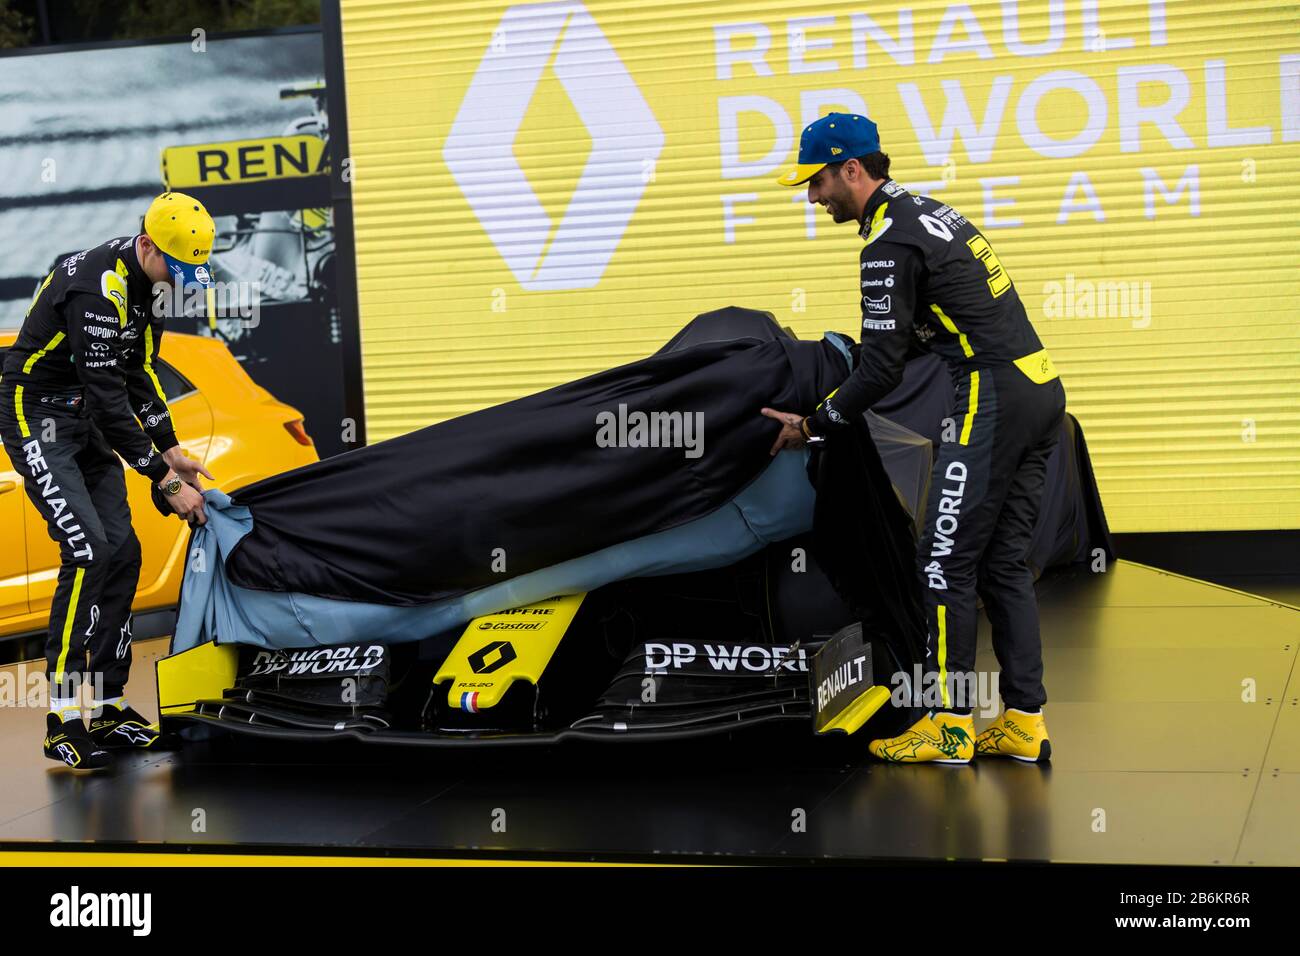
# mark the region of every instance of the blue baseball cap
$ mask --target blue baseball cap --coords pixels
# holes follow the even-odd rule
[[[802,133],[797,165],[780,176],[777,181],[785,186],[797,186],[806,182],[827,164],[840,162],[880,151],[880,141],[876,124],[866,116],[832,112],[809,125]]]

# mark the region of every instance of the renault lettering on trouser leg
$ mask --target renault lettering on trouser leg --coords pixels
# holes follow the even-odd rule
[[[54,517],[54,522],[66,536],[66,544],[73,549],[73,557],[93,560],[93,549],[86,540],[80,525],[68,506],[65,498],[58,496],[61,489],[54,481],[53,475],[49,470],[37,439],[32,439],[22,445],[26,458],[26,462],[31,474]]]

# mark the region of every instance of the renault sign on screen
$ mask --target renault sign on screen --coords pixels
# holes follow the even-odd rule
[[[874,118],[899,182],[952,204],[982,228],[1062,373],[1071,411],[1085,427],[1111,525],[1118,531],[1300,528],[1300,189],[1300,36],[1295,8],[1261,1],[1051,0],[957,3],[649,3],[614,0],[512,3],[477,0],[403,5],[350,0],[342,2],[368,422],[379,439],[650,354],[694,314],[730,304],[766,309],[803,336],[857,328],[859,237],[774,179],[794,159],[801,128],[832,109]]]

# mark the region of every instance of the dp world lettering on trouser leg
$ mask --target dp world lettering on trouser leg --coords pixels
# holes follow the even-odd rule
[[[1059,378],[1039,384],[1012,377],[1003,391],[1004,401],[1014,391],[1016,408],[1026,410],[1023,432],[1028,443],[1014,473],[1010,476],[1007,492],[977,574],[977,589],[991,624],[993,648],[1001,670],[999,691],[1006,706],[1027,713],[1038,712],[1046,702],[1038,610],[1034,586],[1034,572],[1027,559],[1045,488],[1048,461],[1057,445],[1065,412],[1065,392]]]
[[[991,480],[999,413],[998,390],[990,369],[966,372],[957,384],[953,414],[958,430],[953,441],[942,442],[933,467],[924,528],[917,551],[927,620],[927,651],[922,703],[930,709],[967,713],[976,704],[978,684],[974,670],[976,643],[976,569],[993,525],[1000,493]]]
[[[934,701],[925,701],[938,709],[965,712],[976,705],[980,685],[974,670],[977,626],[977,592],[985,595],[998,655],[1012,681],[1011,694],[1018,707],[1042,706],[1041,659],[1033,576],[1025,560],[1041,499],[1045,470],[1064,412],[1064,391],[1058,379],[1035,385],[1012,364],[969,372],[956,389],[955,413],[961,422],[958,440],[942,444],[932,476],[925,530],[918,553],[928,620],[927,680],[935,686]],[[995,688],[990,687],[982,706],[996,706]]]

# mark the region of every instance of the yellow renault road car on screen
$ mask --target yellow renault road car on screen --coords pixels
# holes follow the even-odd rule
[[[319,459],[299,411],[279,401],[250,378],[220,340],[170,332],[164,336],[155,369],[171,411],[178,438],[189,456],[203,462],[216,479],[206,484],[230,492],[262,479]],[[20,476],[0,447],[0,639],[45,630],[60,563],[58,547],[49,536],[46,525],[27,500]],[[133,609],[135,637],[170,632],[171,610],[177,605],[189,528],[177,517],[165,518],[152,505],[148,482],[128,469],[126,481],[133,523],[142,548],[142,567]],[[17,329],[0,330],[0,355],[15,341]]]

